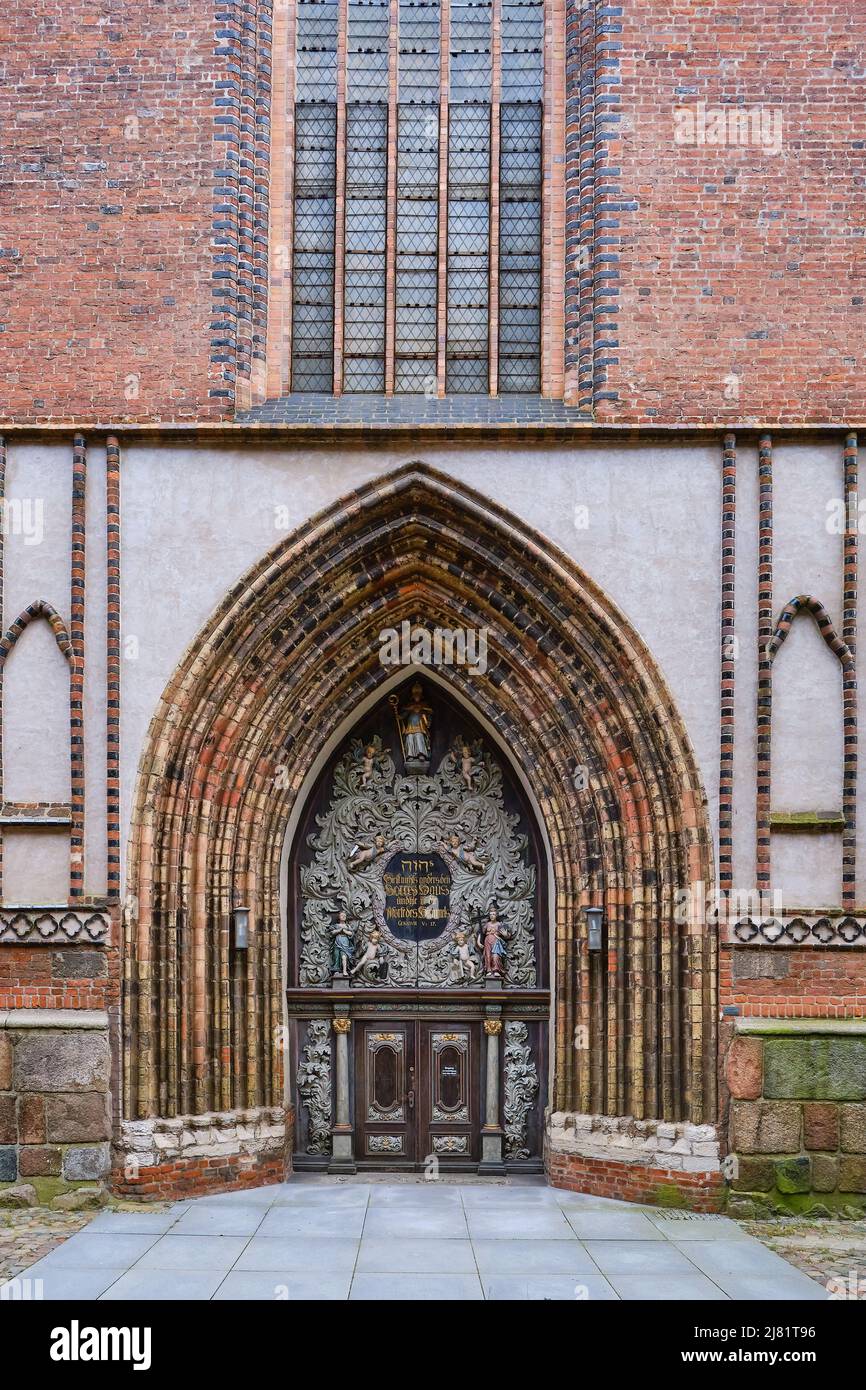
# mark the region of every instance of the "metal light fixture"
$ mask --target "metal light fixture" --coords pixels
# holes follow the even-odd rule
[[[599,906],[585,908],[588,930],[588,945],[590,951],[600,951],[602,947],[603,908]]]
[[[250,910],[248,906],[240,905],[233,908],[233,942],[235,950],[247,950],[249,946],[249,924]]]

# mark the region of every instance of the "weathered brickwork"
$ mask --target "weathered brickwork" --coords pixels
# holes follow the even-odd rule
[[[745,1216],[790,1211],[855,1215],[866,1211],[866,1025],[836,1025],[815,1025],[813,1032],[804,1022],[752,1027],[746,1024],[727,1041],[725,1072],[729,1102],[728,1122],[730,1205],[731,1213]]]
[[[223,180],[225,129],[238,147],[238,78],[228,60],[239,48],[240,5],[171,0],[165,5],[54,3],[19,4],[5,14],[4,80],[0,101],[5,153],[0,185],[15,214],[0,249],[0,319],[3,329],[3,417],[20,420],[72,419],[208,418],[225,413],[233,398],[236,275],[237,161],[226,155],[230,178]],[[212,308],[220,269],[229,290],[216,328]],[[217,187],[228,190],[219,203],[219,229],[213,226]],[[221,267],[215,263],[215,237],[225,237]],[[226,10],[235,36],[222,39]]]
[[[794,16],[783,0],[669,7],[652,0],[613,5],[573,1],[548,11],[546,134],[557,146],[547,173],[545,248],[558,264],[544,272],[545,389],[559,394],[564,336],[567,399],[607,420],[827,420],[860,414],[863,262],[855,254],[862,132],[862,55],[866,41],[866,14],[841,0],[825,0]],[[0,254],[4,340],[3,413],[12,420],[224,419],[262,398],[269,383],[281,382],[282,328],[268,340],[268,203],[273,184],[278,212],[288,197],[284,147],[271,148],[272,20],[270,0],[218,0],[89,8],[73,3],[16,6],[7,17],[6,78],[0,100],[7,156],[1,176],[18,213]],[[276,75],[278,141],[291,134],[283,75]]]
[[[551,1154],[546,1170],[552,1186],[621,1201],[715,1213],[723,1208],[725,1201],[725,1183],[721,1174],[688,1174],[666,1168],[637,1167],[626,1162],[604,1161],[566,1154]]]
[[[215,1189],[232,1190],[284,1181],[290,1169],[293,1135],[293,1112],[282,1107],[261,1108],[154,1120],[127,1121],[120,1125],[114,1153],[113,1189],[120,1195],[150,1200],[186,1195],[199,1195]]]
[[[545,1141],[545,1162],[551,1185],[600,1196],[665,1206],[715,1211],[722,1205],[724,1192],[719,1139],[715,1126],[640,1120],[629,1117],[558,1113],[548,1116]]]
[[[605,144],[605,159],[616,173],[617,207],[608,224],[606,251],[617,273],[616,341],[605,354],[603,386],[596,380],[596,411],[604,419],[800,420],[860,417],[865,269],[857,250],[863,133],[862,61],[866,38],[866,11],[843,0],[828,0],[795,10],[783,0],[737,0],[733,3],[662,5],[656,0],[630,0],[610,11],[619,21],[615,56],[618,83],[612,95],[620,119]],[[761,124],[777,153],[731,139],[731,113],[739,109]],[[717,109],[726,123],[727,143],[709,144]],[[677,127],[688,137],[692,121],[696,143],[676,143]],[[682,107],[693,107],[692,120],[674,115]]]
[[[41,943],[37,946],[0,946],[0,1009],[46,1008],[55,1009],[107,1009],[118,1004],[120,987],[118,978],[117,953],[82,946],[62,947]]]
[[[812,946],[790,949],[776,946],[767,951],[752,947],[738,949],[720,948],[720,1001],[723,1007],[736,1008],[743,1017],[793,1018],[800,1017],[831,1018],[866,1018],[866,950],[835,947],[825,950]]]

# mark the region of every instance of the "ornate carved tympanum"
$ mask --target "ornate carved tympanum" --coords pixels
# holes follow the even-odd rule
[[[437,746],[431,734],[435,716],[427,690],[416,680],[408,697],[391,697],[390,721],[382,721],[381,732],[351,739],[335,764],[314,830],[305,837],[309,851],[300,870],[300,986],[315,986],[340,978],[355,987],[466,987],[490,978],[508,986],[535,987],[537,980],[535,933],[536,870],[520,815],[507,805],[503,766],[485,739],[454,731]]]

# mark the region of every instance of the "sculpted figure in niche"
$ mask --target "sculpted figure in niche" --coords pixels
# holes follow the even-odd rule
[[[362,766],[361,785],[366,786],[372,775],[375,769],[375,764],[376,750],[374,745],[370,744],[365,747],[362,759]]]
[[[486,921],[481,924],[477,940],[478,946],[482,953],[485,976],[502,979],[507,965],[507,934],[504,924],[499,920],[497,906],[493,903],[489,908]]]
[[[473,788],[473,780],[477,767],[477,761],[468,742],[463,741],[460,746],[460,763],[461,775],[467,790],[471,792]]]
[[[364,950],[357,963],[350,973],[353,977],[358,974],[372,981],[382,981],[387,979],[389,950],[381,940],[381,933],[378,928],[373,928],[369,936]]]
[[[471,944],[465,931],[456,932],[449,950],[452,957],[452,980],[461,981],[467,978],[474,981],[477,974],[477,965],[473,953]]]
[[[430,738],[432,718],[432,708],[425,702],[421,683],[416,681],[411,688],[410,701],[400,710],[396,694],[390,697],[400,735],[406,771],[426,773],[429,769],[431,750]]]
[[[331,972],[334,977],[349,977],[350,969],[354,955],[354,941],[348,922],[346,910],[340,910],[337,921],[331,928],[332,943],[331,948]]]

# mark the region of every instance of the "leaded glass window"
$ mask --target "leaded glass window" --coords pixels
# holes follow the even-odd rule
[[[543,157],[544,0],[451,0],[446,33],[440,0],[297,0],[291,294],[291,389],[304,392],[442,393],[537,392],[541,381],[541,286]]]

